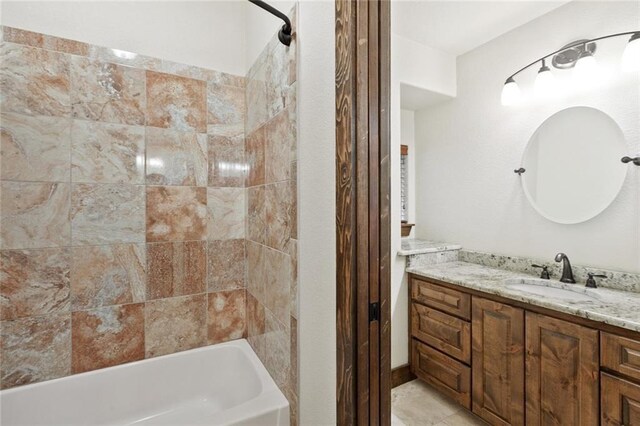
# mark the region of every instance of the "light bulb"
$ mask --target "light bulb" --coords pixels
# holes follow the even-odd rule
[[[580,56],[575,66],[574,72],[574,76],[578,84],[583,86],[594,85],[598,83],[599,71],[596,59],[590,52],[584,51]]]
[[[624,51],[622,59],[622,70],[626,72],[640,71],[640,32],[638,33],[634,33],[627,45]]]
[[[520,90],[517,84],[511,76],[506,81],[502,91],[501,98],[501,103],[506,106],[513,105],[519,102],[521,94]]]
[[[544,59],[542,62],[542,66],[538,72],[534,85],[534,91],[536,96],[543,98],[549,97],[556,93],[556,84],[555,77],[550,70],[548,66],[546,66]]]

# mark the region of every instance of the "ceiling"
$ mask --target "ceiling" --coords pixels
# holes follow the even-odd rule
[[[414,0],[395,0],[392,7],[392,32],[431,47],[457,56],[467,52],[568,2],[570,0],[550,1],[496,1]]]

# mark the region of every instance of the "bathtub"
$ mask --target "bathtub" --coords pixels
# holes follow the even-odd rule
[[[245,339],[230,342],[108,368],[2,391],[0,393],[0,422],[1,426],[28,425],[173,425],[230,425],[289,426],[289,404]]]

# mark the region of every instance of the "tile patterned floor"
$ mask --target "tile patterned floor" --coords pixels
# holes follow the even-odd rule
[[[392,389],[392,426],[486,426],[483,421],[469,413],[455,402],[439,393],[420,380],[415,380]]]

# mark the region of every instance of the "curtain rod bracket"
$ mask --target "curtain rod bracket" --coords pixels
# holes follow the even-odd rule
[[[278,38],[280,42],[286,46],[290,46],[292,38],[292,26],[290,21],[288,17],[283,13],[278,10],[272,6],[263,1],[259,0],[248,0],[252,3],[284,21],[284,24],[278,33]]]

